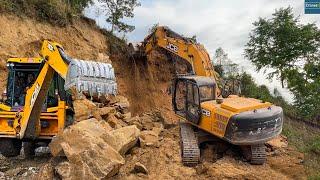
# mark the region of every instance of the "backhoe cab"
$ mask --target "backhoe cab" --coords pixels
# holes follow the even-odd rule
[[[200,76],[182,76],[174,79],[173,86],[173,91],[172,102],[174,111],[186,121],[180,126],[181,139],[182,159],[184,164],[192,166],[198,163],[200,158],[199,144],[203,142],[203,138],[197,136],[200,134],[213,135],[222,139],[227,141],[232,144],[242,146],[242,149],[250,151],[248,158],[252,164],[263,164],[266,159],[266,155],[264,143],[273,138],[281,133],[283,121],[283,115],[282,108],[273,105],[267,102],[262,102],[255,99],[234,96],[224,99],[217,99],[215,95],[216,85],[212,78]],[[195,130],[206,132],[204,133],[194,133]],[[207,137],[205,141],[211,141]]]

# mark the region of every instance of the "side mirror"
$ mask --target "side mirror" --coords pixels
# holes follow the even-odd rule
[[[2,96],[7,96],[7,94],[6,89],[5,89],[2,94]]]

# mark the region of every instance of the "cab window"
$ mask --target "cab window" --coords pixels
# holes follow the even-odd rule
[[[175,99],[176,106],[175,108],[176,110],[181,112],[185,112],[186,106],[186,99],[187,95],[186,82],[184,81],[178,81],[176,86]]]
[[[214,100],[215,99],[215,95],[214,86],[200,86],[199,88],[200,94],[200,98],[201,102],[206,101]]]

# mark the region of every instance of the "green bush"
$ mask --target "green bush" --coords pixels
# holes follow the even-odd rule
[[[308,152],[312,152],[316,154],[320,155],[320,136],[316,137],[310,141],[307,145],[305,150]]]
[[[22,16],[34,17],[38,20],[48,22],[52,24],[59,25],[63,26],[71,22],[74,17],[80,16],[82,11],[92,0],[27,0],[29,1],[21,0],[2,0],[0,3],[0,13],[13,13]]]
[[[63,5],[61,0],[51,1],[41,0],[37,0],[35,1],[34,2],[34,6],[36,10],[37,16],[39,18],[44,21],[59,25],[65,25],[69,22],[71,15],[71,13],[65,3]]]
[[[265,85],[258,86],[254,81],[251,75],[248,74],[244,72],[240,75],[241,89],[241,94],[247,97],[249,97],[259,99],[263,101],[270,102],[277,105],[282,107],[286,116],[290,117],[296,117],[297,112],[296,108],[289,104],[280,96],[273,96]]]

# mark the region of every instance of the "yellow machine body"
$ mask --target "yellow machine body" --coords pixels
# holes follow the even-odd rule
[[[0,102],[0,137],[11,138],[19,138],[19,132],[24,131],[27,127],[28,120],[32,109],[31,100],[35,94],[35,89],[39,88],[39,84],[44,84],[44,81],[49,79],[45,77],[49,74],[52,79],[54,71],[47,63],[42,68],[34,84],[31,88],[27,90],[25,99],[25,104],[23,108],[18,110],[13,111],[11,107],[4,104]],[[37,137],[39,139],[50,139],[58,133],[64,129],[66,120],[66,111],[69,107],[67,106],[66,102],[59,99],[58,102],[58,106],[54,107],[47,108],[45,112],[40,112],[40,119],[39,123],[35,126]],[[14,63],[18,63],[22,65],[35,64],[39,64],[39,65],[43,62],[44,58],[40,57],[36,58],[10,58],[7,60],[7,64]],[[55,59],[57,63],[53,65],[58,73],[64,77],[66,76],[68,65],[65,63],[61,63],[62,59],[57,53],[51,53],[50,58]],[[41,128],[41,121],[46,121],[49,125],[45,128]],[[49,52],[46,52],[46,48],[42,48],[41,54],[49,54]],[[44,47],[48,46],[48,41],[45,41]],[[57,45],[62,46],[57,43],[52,43],[53,45]]]
[[[209,114],[202,113],[200,122],[198,126],[202,129],[212,134],[221,138],[225,136],[227,126],[231,117],[242,112],[250,111],[251,110],[271,107],[272,104],[268,102],[263,103],[251,98],[237,97],[230,97],[225,99],[220,105],[215,100],[203,102],[201,103],[201,107],[203,112],[213,112]]]

